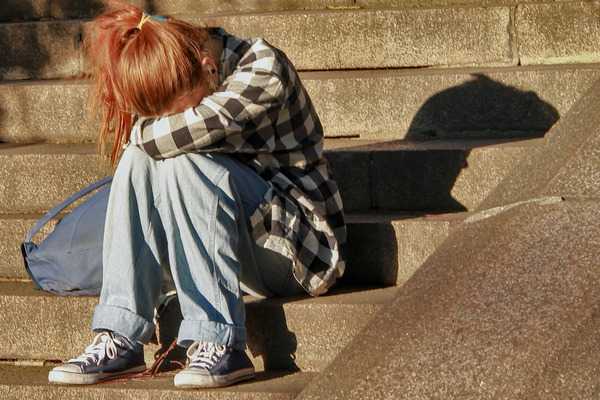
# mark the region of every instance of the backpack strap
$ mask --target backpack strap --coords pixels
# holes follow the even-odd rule
[[[72,203],[77,200],[96,189],[100,188],[108,183],[112,180],[112,176],[109,176],[95,182],[75,193],[54,207],[49,211],[41,218],[40,218],[29,232],[25,238],[25,242],[29,242],[35,233],[37,233],[43,226],[57,215],[61,211]]]

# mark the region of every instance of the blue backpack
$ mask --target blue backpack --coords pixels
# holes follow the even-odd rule
[[[102,284],[102,249],[104,229],[110,186],[111,176],[94,183],[74,194],[56,206],[40,219],[28,233],[21,247],[24,258],[26,269],[36,288],[60,295],[99,295]],[[42,227],[66,207],[78,199],[99,188],[100,189],[63,218],[40,245],[31,242],[32,237]]]

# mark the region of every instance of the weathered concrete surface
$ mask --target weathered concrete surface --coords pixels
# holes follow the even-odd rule
[[[344,200],[345,208],[348,212],[366,212],[375,208],[381,211],[408,210],[423,210],[430,206],[429,212],[452,211],[462,211],[476,207],[503,177],[538,143],[540,139],[502,143],[486,140],[435,141],[407,144],[400,142],[361,146],[362,141],[332,140],[344,148],[326,149],[325,155],[330,162]],[[20,213],[45,212],[71,194],[110,173],[106,162],[101,167],[95,144],[35,144],[31,145],[0,145],[0,213]],[[430,197],[424,199],[421,191],[425,192]],[[70,175],[65,176],[65,171],[70,171]]]
[[[455,6],[434,8],[424,7],[392,8],[387,10],[350,8],[342,1],[325,5],[318,1],[304,4],[310,10],[298,10],[301,2],[290,2],[287,6],[280,2],[249,3],[240,9],[230,2],[222,2],[209,14],[202,13],[203,2],[165,2],[156,12],[177,10],[182,18],[198,24],[219,25],[241,37],[261,36],[283,49],[299,70],[331,70],[385,68],[469,66],[511,66],[537,64],[600,63],[600,22],[597,17],[600,7],[596,2],[568,2],[555,4],[483,5],[476,7]],[[85,69],[80,60],[80,45],[83,20],[56,20],[50,21],[0,24],[0,53],[5,55],[0,61],[0,80],[13,80],[78,76]],[[60,18],[72,14],[85,14],[80,7],[69,8],[54,3],[44,9]],[[88,14],[95,14],[104,7],[105,0],[87,3]],[[36,6],[23,5],[20,12],[25,16],[39,14]],[[254,12],[256,8],[271,12]],[[208,9],[218,3],[212,1]]]
[[[104,399],[168,399],[223,400],[292,400],[308,384],[315,374],[311,373],[292,373],[279,371],[264,373],[258,373],[256,379],[226,388],[206,390],[192,390],[175,388],[173,383],[174,373],[168,373],[123,381],[111,382],[90,386],[64,386],[48,384],[47,379],[50,366],[41,367],[0,365],[0,397],[5,400],[42,400],[51,399],[78,400],[83,398]]]
[[[405,210],[435,213],[471,210],[514,168],[515,164],[531,150],[538,141],[505,143],[470,147],[467,140],[462,143],[465,147],[451,143],[441,141],[440,147],[423,148],[418,145],[416,149],[401,152],[382,149],[372,154],[370,170],[371,174],[370,184],[372,200],[372,208],[382,210]]]
[[[191,20],[197,23],[221,26],[241,37],[252,37],[258,34],[286,52],[298,69],[319,69],[392,68],[418,66],[516,65],[513,57],[508,27],[510,23],[510,8],[488,8],[405,9],[399,10],[345,10],[290,12],[275,18],[268,14],[214,16]]]
[[[292,11],[277,13],[219,14],[181,16],[181,18],[200,25],[221,26],[240,37],[263,37],[284,51],[299,70],[327,70],[412,67],[423,66],[498,66],[517,65],[513,52],[508,27],[510,20],[510,8],[491,7],[485,8],[413,9],[391,10],[340,10]],[[9,80],[40,78],[75,76],[84,70],[80,57],[80,45],[83,25],[81,20],[0,24],[1,53],[10,55],[0,60],[0,79]]]
[[[465,218],[467,213],[455,213],[453,214],[420,216],[408,215],[349,215],[348,220],[348,250],[347,265],[345,273],[341,280],[343,285],[381,285],[400,286],[405,283],[420,266],[460,223]]]
[[[71,144],[55,145],[37,144],[18,146],[0,146],[0,213],[37,212],[45,212],[78,190],[104,177],[110,173],[107,163],[100,165],[100,158],[94,145],[81,145]]]
[[[0,67],[0,80],[41,79],[47,79],[61,77],[74,77],[82,70],[80,60],[81,22],[72,21],[63,21],[59,23],[47,21],[27,23],[6,23],[0,24]]]
[[[352,7],[353,0],[212,0],[164,0],[152,2],[145,0],[129,0],[128,2],[137,6],[151,13],[162,15],[222,13],[264,12],[313,9],[341,8]],[[48,2],[48,0],[5,0],[5,5],[0,10],[0,21],[13,21],[47,19],[58,19],[91,18],[105,10],[110,0],[65,0]]]
[[[600,172],[598,157],[600,90],[598,82],[548,134],[547,144],[520,165],[491,198],[490,204],[500,204],[496,209],[484,209],[471,217],[444,242],[402,288],[390,306],[376,317],[301,395],[301,399],[323,399],[330,398],[361,399],[367,395],[377,398],[598,398],[600,394],[600,330],[597,323],[600,298],[600,267],[598,252],[600,242],[600,188],[596,180]]]
[[[348,216],[348,232],[350,245],[345,274],[340,281],[340,286],[346,287],[370,285],[374,286],[403,284],[433,251],[465,217],[467,213],[455,213],[457,214],[435,215],[352,215]],[[29,230],[42,214],[7,214],[0,217],[0,279],[28,279],[20,249],[21,244]],[[32,240],[36,243],[40,243],[55,225],[54,221],[45,226]]]
[[[130,4],[134,4],[149,12],[159,14],[199,14],[287,11],[292,10],[302,10],[372,8],[442,7],[453,6],[491,6],[536,3],[544,2],[544,0],[400,0],[244,0],[204,0],[200,2],[195,0],[166,0],[150,3],[146,0],[129,0]],[[58,19],[91,18],[103,11],[110,0],[66,0],[49,2],[46,0],[5,0],[5,6],[0,9],[0,21],[14,21],[48,19]]]
[[[600,3],[596,1],[587,1],[583,2],[569,2],[550,4],[520,5],[516,8],[515,21],[518,53],[522,65],[534,64],[585,63],[600,61],[600,49],[598,45],[600,41]]]
[[[555,67],[488,69],[467,69],[352,72],[322,73],[307,73],[303,75],[304,83],[312,98],[324,126],[326,134],[330,136],[358,136],[363,139],[444,138],[469,137],[473,138],[494,137],[528,137],[544,135],[559,115],[566,113],[576,100],[581,97],[600,76],[596,64],[565,67]]]
[[[97,140],[99,126],[88,118],[90,83],[83,80],[52,80],[50,81],[34,81],[14,83],[0,85],[0,141],[15,143],[30,143],[43,141],[56,142],[83,142]]]
[[[356,6],[364,8],[393,8],[416,7],[436,7],[459,6],[488,6],[509,5],[533,3],[541,3],[546,1],[544,0],[356,0]]]
[[[20,247],[27,234],[34,224],[43,214],[11,214],[0,217],[0,279],[7,278],[27,278],[27,272],[26,272]],[[35,237],[34,242],[39,243],[52,229],[56,225],[56,221],[51,221],[43,227]]]
[[[451,138],[529,137],[542,136],[600,76],[600,64],[564,67],[531,67],[496,69],[463,69],[415,71],[308,72],[300,74],[320,116],[327,137],[357,137],[376,140]],[[0,84],[0,140],[7,142],[32,142],[36,141],[67,142],[94,141],[97,136],[97,126],[87,121],[89,82],[84,80],[54,81]]]
[[[329,141],[333,147],[325,153],[329,161],[342,195],[346,212],[365,212],[370,210],[438,213],[470,210],[477,206],[503,177],[533,148],[539,143],[539,139],[508,142],[488,140],[434,140],[425,142],[387,141],[361,145],[363,141],[333,140]]]
[[[560,196],[581,198],[600,197],[600,112],[600,80],[573,107],[554,127],[546,136],[546,142],[540,149],[522,161],[510,176],[494,189],[492,193],[477,207],[478,211],[536,198],[556,195]]]
[[[248,351],[257,369],[300,369],[304,371],[320,371],[333,359],[365,324],[373,316],[393,297],[396,287],[386,289],[358,290],[347,292],[337,290],[328,295],[316,298],[301,297],[295,298],[259,300],[249,297],[245,297],[247,316],[248,338]],[[0,355],[0,359],[45,360],[67,360],[80,354],[92,340],[91,324],[94,308],[98,300],[96,296],[72,297],[58,296],[33,289],[33,284],[24,282],[0,282]],[[158,330],[163,346],[151,345],[145,349],[147,363],[151,364],[154,359],[154,353],[169,346],[177,335],[180,319],[171,311],[168,322]]]
[[[600,242],[600,205],[597,201],[561,202],[549,205],[529,204],[514,208],[498,216],[465,225],[444,242],[406,284],[399,291],[399,295],[387,309],[371,321],[368,326],[334,361],[300,399],[338,399],[490,398],[598,398],[599,392],[600,331],[596,323],[600,298],[600,266],[597,261]]]

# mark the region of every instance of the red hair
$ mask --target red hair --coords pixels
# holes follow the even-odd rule
[[[94,83],[91,96],[90,108],[93,113],[98,113],[100,121],[99,144],[103,152],[109,139],[114,140],[110,157],[113,166],[120,154],[123,145],[129,141],[129,136],[135,116],[158,116],[161,111],[167,109],[178,96],[192,90],[204,82],[204,75],[200,64],[203,57],[210,56],[207,47],[209,38],[207,30],[170,17],[165,20],[150,17],[138,28],[144,14],[141,9],[125,3],[111,2],[111,10],[97,17],[86,26],[84,42],[84,53],[90,67]]]

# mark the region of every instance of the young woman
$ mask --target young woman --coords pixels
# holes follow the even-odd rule
[[[127,4],[112,4],[113,9],[95,19],[86,30],[85,49],[94,77],[92,105],[100,114],[100,142],[113,141],[111,159],[117,165],[112,184],[105,231],[103,288],[91,328],[99,334],[82,355],[50,371],[49,381],[64,384],[87,384],[144,371],[143,346],[154,334],[153,314],[165,282],[174,281],[183,316],[178,337],[178,344],[188,348],[189,365],[175,376],[176,387],[211,387],[227,385],[254,377],[254,368],[245,351],[246,344],[245,315],[242,292],[258,296],[321,295],[343,274],[346,233],[340,194],[323,156],[323,132],[320,121],[294,67],[283,53],[262,39],[241,40],[218,28],[200,28],[172,18],[150,16]],[[168,266],[169,276],[163,274],[163,266]]]

